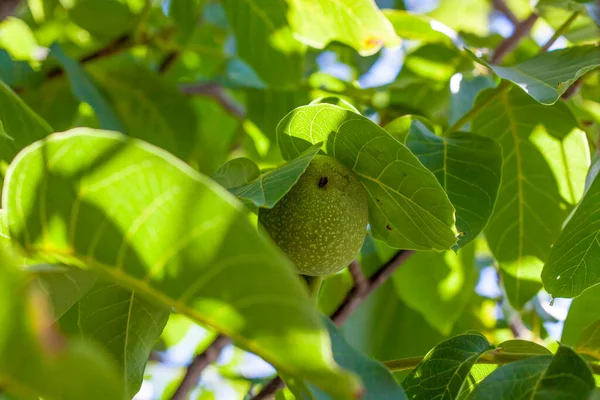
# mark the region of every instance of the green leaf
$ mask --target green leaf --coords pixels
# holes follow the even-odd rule
[[[538,400],[573,400],[586,399],[595,386],[594,378],[590,369],[586,362],[570,348],[561,345],[554,357],[546,356],[540,356],[514,362],[500,367],[490,374],[473,392],[469,400],[490,399],[503,399],[526,398]]]
[[[124,378],[125,390],[129,398],[133,397],[138,391],[142,383],[144,371],[151,351],[167,322],[170,313],[170,309],[150,303],[134,292],[129,291],[111,282],[103,281],[97,281],[92,287],[65,316],[68,321],[59,321],[61,328],[65,329],[65,325],[70,324],[68,328],[69,333],[95,342],[112,355],[119,365]]]
[[[494,80],[490,76],[484,75],[479,75],[474,77],[463,76],[463,77],[460,81],[458,92],[452,94],[448,122],[450,124],[456,123],[459,119],[461,117],[471,110],[478,94],[484,89],[491,88],[495,86]],[[469,131],[470,122],[462,127],[462,129]]]
[[[402,385],[411,399],[430,399],[437,398],[450,400],[456,398],[472,366],[485,351],[493,348],[484,336],[477,334],[463,334],[442,342],[429,352],[417,367],[403,380]]]
[[[365,392],[361,399],[366,400],[402,400],[407,398],[401,386],[397,383],[389,370],[379,363],[362,354],[347,343],[344,337],[335,326],[328,318],[324,318],[325,323],[329,331],[332,343],[332,347],[334,359],[339,365],[348,370],[352,371],[362,378],[365,388]],[[328,396],[313,386],[291,381],[288,386],[298,399],[328,400],[333,398]]]
[[[37,273],[37,278],[31,283],[43,291],[48,297],[52,305],[52,313],[54,320],[58,319],[88,292],[95,282],[98,277],[93,273],[88,271],[57,266],[56,268]]]
[[[448,36],[450,29],[446,28],[446,32],[442,32],[442,24],[427,16],[411,13],[404,10],[387,9],[383,11],[384,16],[391,22],[397,35],[403,39],[416,40],[427,42],[441,42],[450,45],[454,39]],[[459,37],[454,31],[455,38]]]
[[[58,77],[51,80],[46,80],[41,86],[27,90],[20,94],[22,100],[36,113],[45,121],[49,124],[54,132],[64,131],[70,129],[74,123],[80,106],[80,102],[73,94],[69,83],[66,77]]]
[[[226,12],[228,21],[235,34],[238,54],[243,59],[254,69],[262,81],[274,88],[295,88],[302,79],[305,46],[295,39],[292,31],[287,22],[287,16],[289,12],[287,2],[283,1],[261,0],[224,0],[222,4]]]
[[[513,340],[508,340],[501,343],[496,348],[503,353],[513,353],[517,354],[522,353],[532,354],[549,355],[553,354],[545,347],[537,343],[526,340],[512,339]]]
[[[583,192],[589,160],[589,152],[585,134],[577,128],[577,122],[567,107],[562,102],[549,107],[540,105],[518,88],[514,87],[508,91],[485,91],[479,96],[475,107],[486,101],[490,102],[473,121],[472,130],[479,134],[497,140],[503,148],[502,180],[494,212],[484,232],[491,250],[500,266],[504,285],[510,303],[519,310],[540,288],[540,271],[550,252],[550,248],[560,231],[562,223]]]
[[[397,45],[399,41],[392,25],[384,16],[373,1],[367,0],[291,0],[289,18],[290,24],[293,28],[295,36],[310,46],[322,49],[330,42],[337,41],[352,47],[363,56],[374,54],[384,45],[389,46]]]
[[[600,267],[598,263],[600,256],[600,212],[598,205],[600,197],[600,177],[597,175],[573,214],[561,232],[552,249],[542,272],[542,279],[545,289],[555,297],[576,297],[586,289],[600,283]]]
[[[197,121],[193,108],[187,98],[173,85],[141,65],[129,63],[122,60],[118,63],[112,63],[97,63],[90,67],[89,72],[107,94],[119,118],[125,126],[125,133],[131,136],[145,140],[170,152],[185,161],[189,161],[193,154],[196,137]]]
[[[104,96],[98,89],[95,84],[87,73],[78,62],[66,55],[61,46],[56,43],[50,47],[50,55],[54,57],[63,67],[69,79],[72,89],[74,95],[80,100],[88,103],[94,110],[102,128],[110,130],[124,131],[121,122]]]
[[[503,79],[509,80],[517,85],[538,102],[548,105],[554,104],[560,97],[575,81],[588,72],[600,66],[600,45],[588,45],[586,46],[576,46],[544,53],[511,67],[495,66],[484,63]]]
[[[225,188],[230,189],[244,185],[260,177],[260,168],[250,159],[241,157],[229,161],[222,166],[209,177]]]
[[[454,209],[434,175],[424,167],[406,147],[369,119],[345,109],[329,104],[321,104],[300,107],[289,113],[278,125],[278,141],[283,157],[289,160],[313,144],[326,141],[326,152],[350,168],[359,176],[369,195],[369,221],[374,237],[396,248],[425,250],[432,249],[449,249],[456,241],[454,222]]]
[[[77,0],[73,8],[69,9],[69,16],[76,24],[85,29],[93,35],[103,39],[115,38],[129,31],[135,22],[135,18],[128,7],[123,2],[116,0],[103,0],[99,2],[95,0]]]
[[[40,74],[33,70],[33,69],[28,61],[22,61],[14,60],[5,49],[0,49],[0,78],[9,86],[14,87],[31,85],[33,83],[37,83],[40,79]]]
[[[44,296],[39,292],[28,290],[25,280],[15,266],[17,262],[0,250],[0,378],[3,393],[11,395],[13,399],[37,399],[41,397],[50,400],[79,400],[84,398],[92,400],[125,399],[119,376],[115,372],[115,367],[102,351],[91,344],[80,341],[65,341],[60,334],[47,325],[50,319]]]
[[[14,60],[33,60],[35,51],[38,46],[35,36],[30,27],[21,19],[10,16],[0,22],[0,48],[4,48],[11,56]]]
[[[579,296],[573,300],[569,309],[564,325],[561,341],[566,344],[571,345],[576,345],[586,327],[595,322],[598,318],[598,309],[600,309],[600,284],[585,291]]]
[[[590,355],[597,359],[600,359],[600,320],[597,320],[585,329],[582,334],[576,346],[577,353]]]
[[[321,321],[292,265],[250,222],[244,207],[222,188],[168,153],[149,144],[111,132],[78,129],[54,135],[27,148],[11,166],[6,179],[3,202],[11,235],[28,252],[49,261],[60,259],[65,263],[90,266],[119,284],[161,305],[175,308],[178,312],[231,337],[240,347],[257,354],[288,375],[306,379],[339,399],[352,399],[360,388],[353,375],[341,371],[332,361],[327,335]],[[114,198],[120,199],[116,208]]]
[[[410,131],[412,125],[414,121],[418,121],[426,127],[429,131],[435,131],[434,127],[429,120],[421,116],[417,115],[404,115],[393,120],[384,126],[384,129],[400,142],[406,144],[406,139]]]
[[[286,164],[276,169],[270,171],[260,176],[256,179],[242,186],[231,188],[230,192],[241,199],[252,201],[257,207],[273,208],[280,199],[294,186],[306,169],[314,157],[321,149],[323,143],[317,143]]]
[[[198,24],[204,0],[169,0],[169,8],[168,15],[176,22],[181,38],[185,41],[192,33],[197,24]]]
[[[475,246],[468,246],[457,254],[452,251],[440,252],[417,252],[394,273],[393,280],[397,294],[407,305],[420,313],[430,325],[436,328],[445,336],[449,336],[455,322],[463,313],[466,306],[473,295],[477,281],[477,274],[475,268]]]
[[[493,211],[501,180],[502,162],[502,150],[499,144],[494,140],[471,133],[463,132],[455,132],[445,137],[440,137],[431,132],[424,124],[417,120],[411,125],[410,132],[406,139],[406,146],[418,157],[420,162],[434,174],[442,186],[456,210],[456,226],[459,232],[459,242],[452,248],[456,250],[473,241],[481,232],[487,223]]]
[[[33,142],[46,136],[52,132],[50,126],[32,111],[13,91],[0,81],[0,121],[2,124],[4,135],[0,136],[0,159],[9,163],[20,150]]]
[[[492,10],[492,6],[488,0],[464,0],[460,1],[452,0],[440,0],[438,7],[433,11],[429,15],[438,21],[461,33],[468,32],[478,34],[483,36],[489,34],[489,17]]]

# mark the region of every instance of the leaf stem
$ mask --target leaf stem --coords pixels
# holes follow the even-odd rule
[[[502,81],[497,87],[495,92],[489,95],[488,97],[478,104],[477,104],[472,108],[449,128],[444,135],[446,135],[459,130],[465,125],[470,122],[484,109],[494,100],[498,97],[510,87],[509,81]]]
[[[497,350],[482,354],[475,364],[494,364],[501,365],[543,355],[539,353],[508,353]],[[391,371],[395,372],[400,371],[411,370],[418,366],[426,356],[420,356],[382,362]],[[587,363],[594,374],[600,375],[600,364],[591,362]]]
[[[311,299],[312,299],[314,304],[317,305],[320,291],[324,277],[320,276],[312,276],[302,275],[308,287]]]
[[[541,48],[538,54],[546,52],[556,41],[561,36],[567,31],[570,26],[577,18],[581,13],[578,11],[574,11],[568,19],[558,28],[556,30],[552,36]]]

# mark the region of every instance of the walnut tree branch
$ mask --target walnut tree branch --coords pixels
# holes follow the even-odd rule
[[[187,95],[197,95],[210,97],[217,101],[228,112],[239,119],[243,119],[245,115],[244,109],[240,106],[228,96],[222,86],[215,82],[207,82],[205,83],[199,83],[180,86],[180,91]]]
[[[218,357],[224,347],[231,343],[231,340],[227,337],[223,335],[219,335],[208,347],[204,352],[196,356],[188,367],[184,376],[178,388],[171,398],[171,400],[183,400],[187,399],[189,392],[197,385],[201,375],[205,368],[217,360]]]
[[[415,252],[411,250],[400,250],[389,260],[378,269],[372,276],[365,280],[361,270],[359,274],[356,268],[360,268],[357,263],[352,263],[349,267],[355,283],[342,302],[330,317],[336,326],[340,326],[352,313],[371,293],[382,285],[392,274],[401,265]],[[262,390],[251,400],[265,400],[270,398],[279,390],[286,386],[280,377],[275,377],[262,388]]]
[[[511,22],[513,26],[515,26],[520,23],[519,22],[518,18],[517,18],[507,5],[504,0],[492,0],[492,5],[495,9],[501,13]]]
[[[534,24],[540,16],[534,11],[529,17],[516,25],[512,35],[505,39],[495,50],[490,58],[490,63],[497,64],[501,62],[508,53],[514,49],[523,38],[529,34]]]

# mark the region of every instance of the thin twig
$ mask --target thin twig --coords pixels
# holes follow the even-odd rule
[[[207,82],[205,83],[201,83],[185,85],[180,86],[180,91],[187,95],[199,95],[213,98],[218,102],[231,114],[239,119],[243,119],[245,115],[243,108],[231,99],[220,84],[213,82]]]
[[[490,59],[490,63],[497,64],[501,62],[508,53],[514,49],[523,38],[529,34],[534,24],[540,16],[535,12],[533,12],[528,18],[516,25],[513,34],[502,42],[495,50]]]
[[[196,356],[188,367],[184,377],[176,391],[171,398],[171,400],[185,400],[192,389],[197,385],[202,373],[207,366],[216,361],[223,348],[232,342],[227,336],[219,335],[209,346],[203,353]]]
[[[569,100],[572,96],[576,94],[582,85],[584,80],[582,75],[582,77],[578,78],[572,85],[568,87],[562,95],[561,98],[564,100]]]
[[[552,36],[540,49],[539,53],[543,53],[547,51],[556,41],[561,36],[567,31],[570,26],[577,18],[581,13],[578,11],[574,11],[571,15],[560,27],[556,29],[556,30]]]
[[[492,0],[492,4],[495,9],[501,13],[511,22],[513,26],[515,26],[519,24],[519,20],[510,9],[506,4],[504,0]]]
[[[342,302],[330,317],[333,322],[338,326],[342,325],[345,321],[359,305],[363,301],[375,290],[381,286],[392,274],[395,270],[407,260],[415,252],[410,250],[400,250],[389,260],[383,265],[368,279],[362,280],[363,274],[356,271],[357,264],[350,264],[350,270],[352,275],[358,277],[358,280],[346,296]],[[286,386],[280,377],[276,377],[266,384],[262,389],[252,400],[264,400],[269,399],[279,390]]]
[[[176,50],[172,51],[166,55],[161,63],[158,68],[159,73],[166,73],[171,66],[173,66],[179,57],[180,53]]]

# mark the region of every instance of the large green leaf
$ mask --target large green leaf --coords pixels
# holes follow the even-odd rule
[[[150,303],[134,292],[131,292],[112,282],[104,281],[97,281],[93,286],[59,322],[60,326],[71,334],[93,341],[100,345],[117,360],[122,372],[125,386],[125,391],[131,399],[137,392],[141,385],[145,368],[151,351],[168,320],[170,309]]]
[[[570,308],[565,321],[561,339],[562,342],[569,345],[575,345],[578,341],[586,328],[593,323],[599,318],[598,310],[600,309],[600,284],[585,291],[579,296],[572,301]]]
[[[142,139],[160,147],[189,162],[193,155],[196,137],[197,121],[193,108],[188,99],[176,87],[141,65],[134,64],[123,60],[119,63],[108,61],[96,64],[89,68],[89,72],[102,89],[106,92],[117,114],[125,129],[123,133]]]
[[[262,175],[250,182],[241,186],[231,188],[230,192],[241,199],[248,200],[252,202],[258,207],[272,208],[296,183],[304,172],[314,157],[321,149],[323,143],[317,143],[286,164],[276,169],[270,171]]]
[[[546,356],[540,356],[514,362],[500,367],[490,374],[472,393],[470,400],[491,399],[506,399],[525,398],[539,400],[575,400],[586,399],[595,386],[594,378],[590,369],[586,362],[570,348],[561,345],[554,357]]]
[[[408,149],[380,127],[365,117],[343,108],[328,104],[316,104],[297,108],[286,116],[278,126],[278,144],[285,159],[292,159],[315,143],[326,142],[324,150],[350,168],[359,176],[369,195],[369,221],[374,237],[382,240],[393,247],[407,249],[449,249],[456,241],[454,222],[454,210],[446,194],[433,174],[423,166]]]
[[[111,132],[78,129],[52,136],[27,148],[10,167],[3,196],[3,203],[11,235],[29,253],[50,260],[61,260],[69,264],[84,264],[96,269],[117,283],[159,304],[170,307],[200,323],[208,325],[233,338],[238,345],[259,355],[288,375],[304,378],[341,399],[351,399],[360,388],[354,377],[341,371],[332,361],[327,333],[301,282],[294,273],[293,267],[272,244],[253,227],[242,205],[222,188],[164,151],[146,143]]]
[[[477,283],[477,273],[475,269],[475,247],[471,245],[463,249],[456,254],[452,250],[441,253],[432,251],[415,253],[393,276],[394,286],[399,297],[410,307],[421,313],[424,318],[444,335],[449,335],[455,322],[462,314],[469,301],[474,294],[474,290]]]
[[[384,45],[395,45],[399,43],[399,39],[396,34],[392,25],[383,15],[372,0],[290,0],[290,23],[294,30],[295,35],[301,40],[312,47],[323,48],[332,41],[338,41],[354,48],[363,56],[374,54]]]
[[[289,8],[286,1],[259,0],[226,0],[222,2],[230,24],[236,36],[237,52],[256,72],[263,82],[267,83],[271,87],[283,88],[288,87],[296,87],[301,80],[302,76],[305,47],[293,37],[293,33],[287,22]]]
[[[19,399],[37,399],[42,397],[49,400],[79,400],[83,398],[93,400],[119,399],[126,400],[119,377],[115,371],[115,367],[98,348],[82,341],[66,341],[48,324],[52,320],[44,296],[37,292],[29,290],[24,278],[14,266],[16,261],[9,258],[0,250],[0,387],[3,393]]]
[[[478,98],[476,105],[487,100],[487,96],[495,96],[474,120],[472,126],[473,131],[497,140],[503,148],[502,180],[494,212],[484,231],[492,253],[500,265],[503,281],[509,300],[514,307],[520,309],[541,287],[539,275],[543,264],[547,259],[552,245],[559,233],[564,220],[583,193],[587,169],[589,165],[589,152],[585,134],[577,128],[577,121],[565,105],[558,103],[550,107],[542,106],[518,88],[514,87],[508,91],[485,91]]]
[[[502,165],[502,150],[498,143],[494,140],[471,133],[457,132],[445,137],[439,137],[429,130],[424,124],[417,120],[412,123],[409,134],[406,139],[406,145],[436,177],[446,192],[456,211],[456,226],[460,235],[459,240],[454,249],[461,248],[476,238],[487,223],[492,213],[500,185]]]
[[[448,36],[447,31],[443,32],[441,28],[441,24],[436,25],[436,21],[427,16],[408,12],[404,10],[387,9],[383,11],[384,16],[391,22],[397,35],[403,39],[418,40],[425,42],[441,42],[447,44],[452,44],[452,38]]]
[[[38,287],[47,295],[52,305],[52,313],[54,319],[58,319],[88,292],[94,284],[97,278],[95,273],[84,270],[57,266],[54,268],[45,270],[36,273],[37,277],[32,283]]]
[[[52,132],[50,126],[32,111],[13,91],[0,81],[0,118],[5,134],[11,138],[0,136],[0,160],[10,162],[20,150],[33,142],[46,136]]]
[[[80,100],[88,103],[94,110],[102,128],[112,130],[123,131],[122,125],[111,106],[86,72],[79,63],[68,56],[59,45],[55,43],[51,47],[50,55],[57,59],[65,70],[70,82],[73,93]]]
[[[402,384],[411,399],[430,399],[439,398],[443,400],[452,400],[458,395],[462,386],[470,371],[472,366],[483,353],[493,347],[483,335],[471,333],[454,337],[441,343],[429,352],[417,367],[403,380]]]
[[[597,175],[586,192],[582,200],[555,242],[542,272],[542,280],[547,291],[556,297],[576,297],[586,289],[600,283],[600,208],[598,207],[600,199],[600,177]]]
[[[329,319],[325,317],[325,322],[330,334],[334,359],[341,366],[349,370],[354,372],[361,377],[365,387],[365,391],[361,399],[366,400],[402,400],[407,398],[401,386],[397,383],[389,370],[379,363],[371,359],[358,351],[348,344],[344,337]],[[299,382],[291,381],[288,386],[298,399],[331,400],[335,400],[311,385],[305,385]]]
[[[588,72],[600,66],[600,46],[596,45],[586,45],[588,46],[571,47],[540,54],[512,67],[497,66],[486,64],[500,77],[511,81],[519,86],[528,94],[540,103],[549,105],[555,103],[560,97],[575,81]]]
[[[135,21],[135,17],[128,7],[122,1],[114,0],[104,0],[101,2],[94,0],[78,0],[69,11],[69,17],[80,26],[99,38],[114,38],[129,31],[132,27]]]

